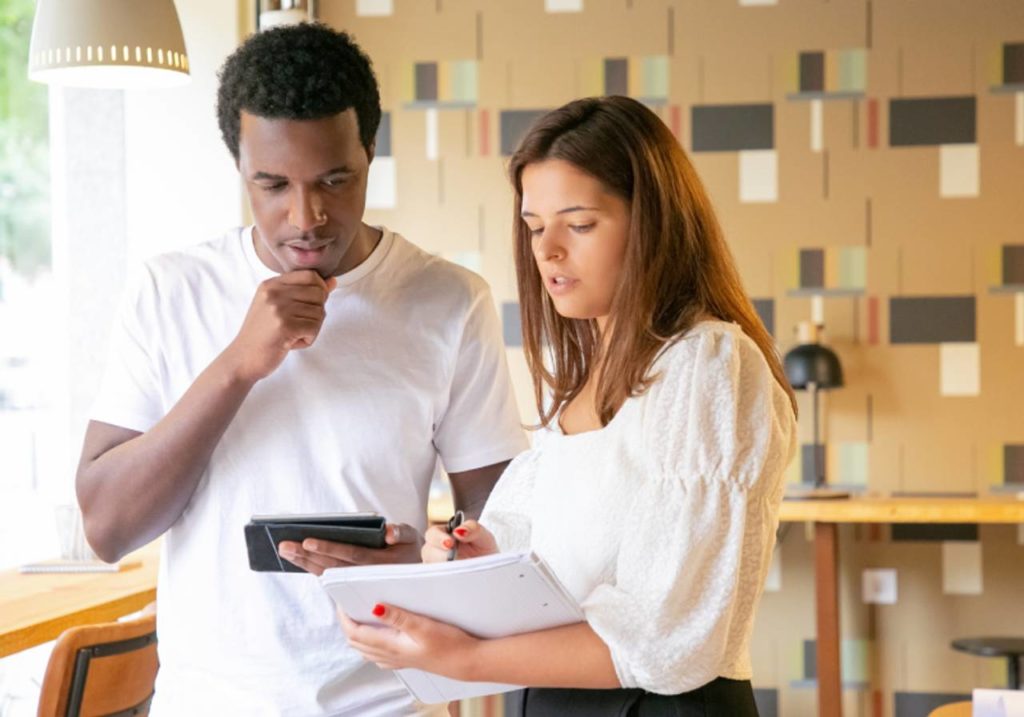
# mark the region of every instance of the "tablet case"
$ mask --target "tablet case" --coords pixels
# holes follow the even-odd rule
[[[278,555],[277,545],[283,541],[301,541],[307,538],[315,538],[371,548],[385,548],[385,517],[376,515],[364,514],[338,514],[319,516],[280,516],[262,517],[254,516],[244,529],[247,546],[250,568],[255,571],[294,572],[306,572]]]

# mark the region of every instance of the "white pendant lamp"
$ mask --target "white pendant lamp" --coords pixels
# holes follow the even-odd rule
[[[29,54],[29,78],[49,84],[85,87],[133,89],[179,86],[189,82],[189,62],[181,28],[173,0],[37,0]]]

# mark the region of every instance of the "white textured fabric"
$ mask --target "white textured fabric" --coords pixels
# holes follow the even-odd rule
[[[601,430],[565,436],[555,426],[538,434],[533,448],[513,461],[492,493],[481,520],[495,535],[501,550],[535,550],[583,607],[588,623],[609,647],[621,685],[669,695],[692,690],[716,678],[750,679],[749,641],[756,607],[770,562],[783,487],[783,473],[796,448],[795,419],[786,393],[776,382],[758,347],[734,323],[703,321],[661,354],[652,370],[660,378],[644,395],[627,400],[610,423]]]
[[[391,671],[380,671],[348,647],[329,598],[312,575],[250,572],[242,527],[253,514],[378,511],[390,520],[425,529],[428,488],[440,462],[452,473],[504,461],[526,448],[506,368],[499,322],[486,284],[475,274],[425,253],[386,229],[374,252],[359,266],[342,276],[326,303],[326,318],[313,347],[289,353],[280,367],[253,388],[221,439],[185,512],[165,535],[158,587],[159,672],[152,715],[173,717],[210,715],[387,716],[409,714],[447,714],[443,708],[417,705]],[[148,261],[115,329],[110,364],[92,415],[93,419],[145,432],[164,415],[237,333],[260,281],[276,275],[255,256],[251,228],[229,232],[222,239]]]

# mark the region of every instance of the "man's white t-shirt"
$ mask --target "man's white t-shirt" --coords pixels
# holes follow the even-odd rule
[[[326,319],[312,348],[291,351],[281,366],[253,388],[219,442],[188,506],[164,537],[158,588],[159,671],[152,713],[155,717],[213,715],[280,716],[446,714],[441,708],[417,705],[394,675],[362,660],[346,643],[330,599],[312,575],[251,572],[242,528],[253,514],[378,511],[391,522],[411,524],[423,532],[429,485],[441,465],[451,474],[510,459],[527,447],[510,385],[499,324],[488,287],[479,276],[421,250],[385,228],[377,247],[361,265],[341,276],[326,303]],[[252,227],[231,231],[218,240],[149,260],[135,281],[113,333],[111,357],[92,415],[93,420],[145,432],[161,419],[238,332],[259,283],[276,275],[255,255]]]

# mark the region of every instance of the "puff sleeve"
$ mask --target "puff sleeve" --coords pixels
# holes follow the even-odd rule
[[[786,392],[778,385],[757,345],[735,328],[700,332],[686,337],[667,349],[654,367],[660,378],[645,398],[643,410],[644,447],[649,470],[626,510],[625,525],[630,526],[619,552],[613,577],[597,586],[582,604],[589,624],[608,646],[621,684],[669,695],[695,689],[719,676],[749,677],[748,643],[756,605],[761,593],[774,542],[783,472],[795,449],[795,422]]]

